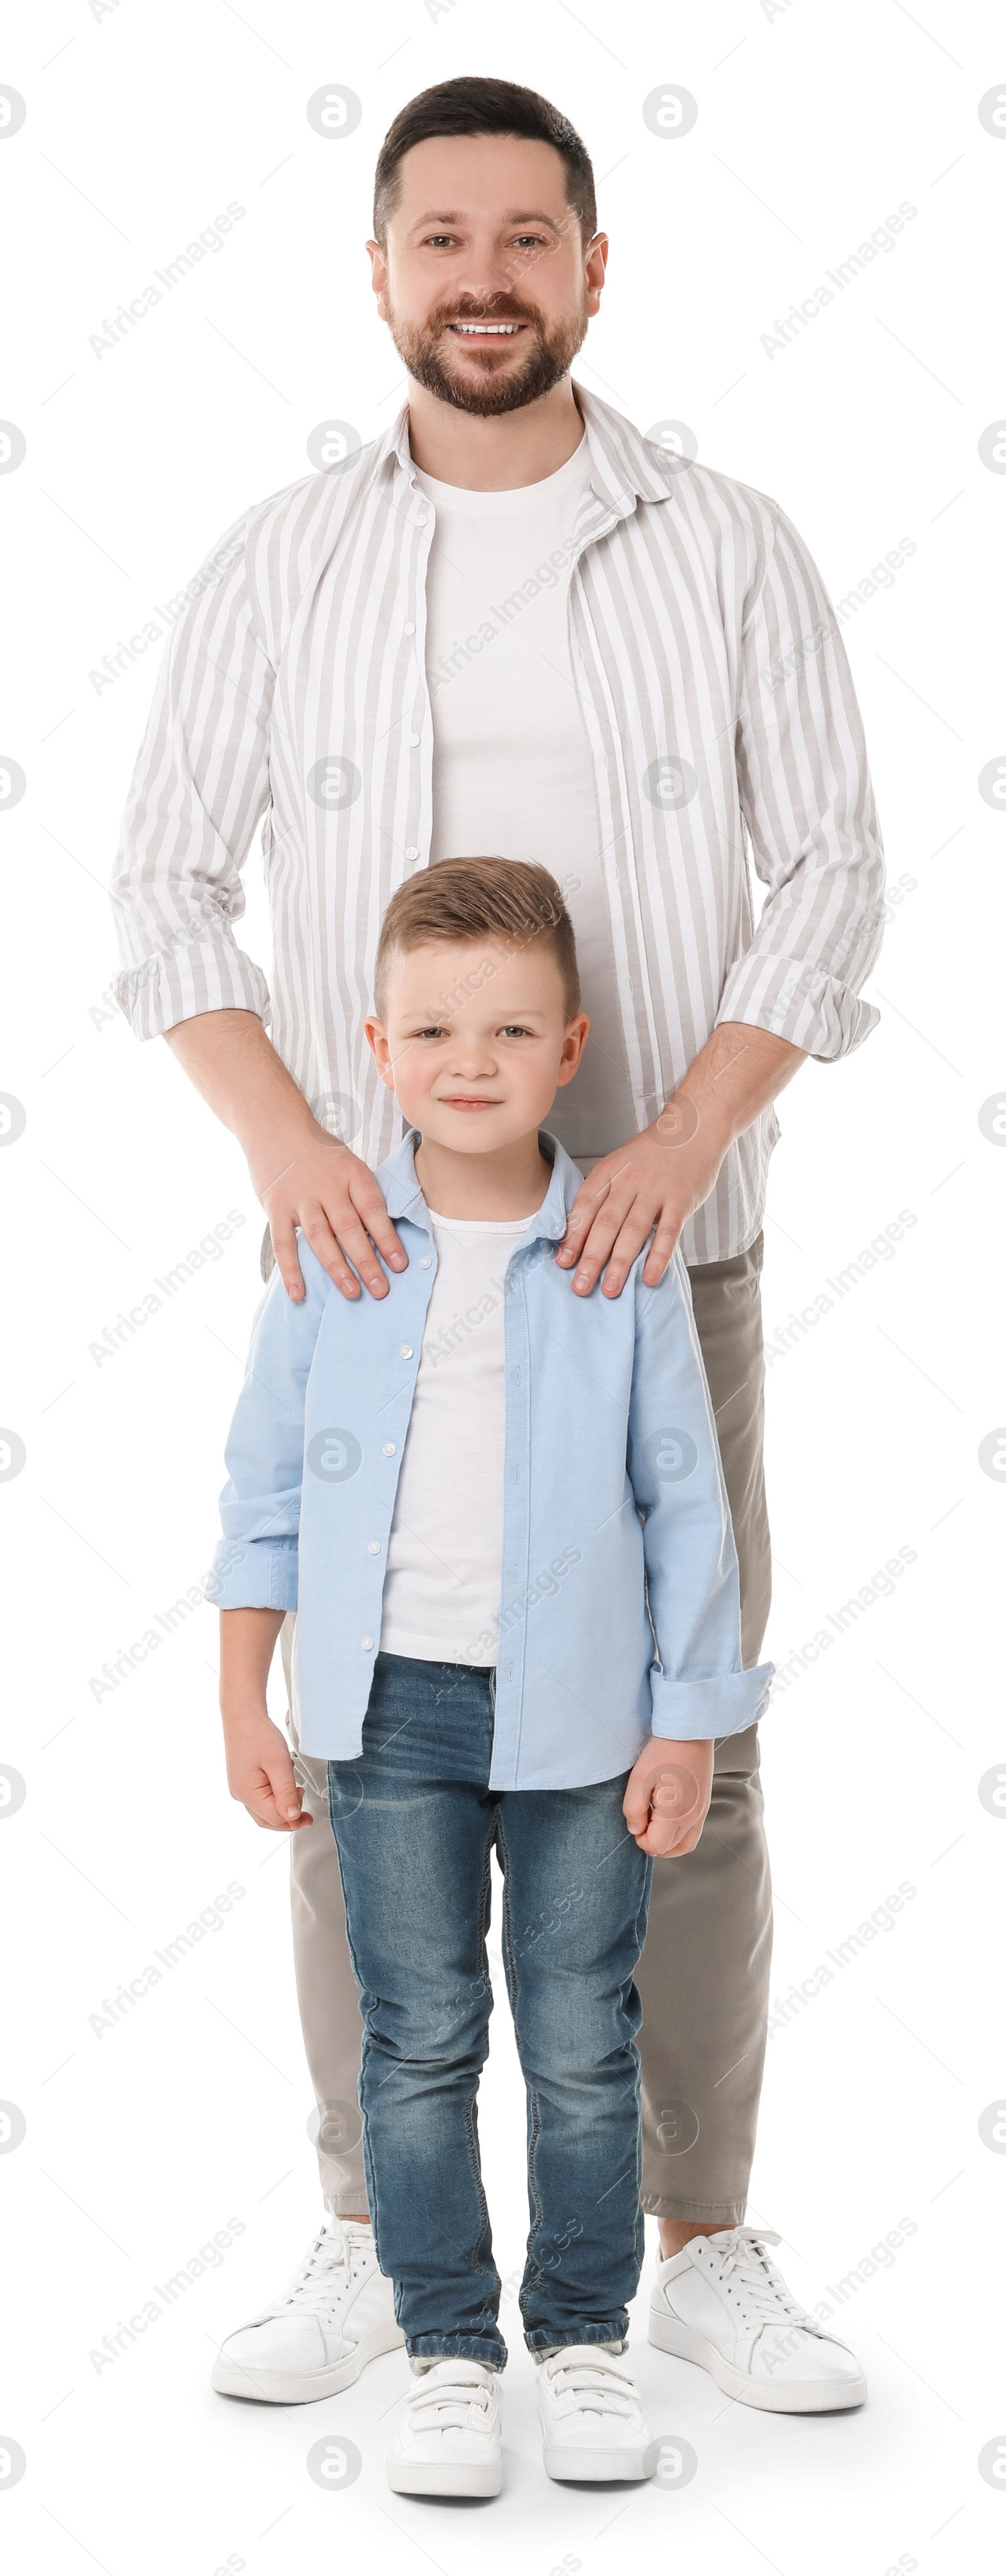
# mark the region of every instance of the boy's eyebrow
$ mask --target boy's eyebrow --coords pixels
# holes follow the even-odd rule
[[[437,1023],[443,1019],[445,1005],[443,996],[437,998],[427,1006],[421,1004],[403,1013],[403,1018],[410,1020],[428,1019]],[[518,1005],[501,1007],[495,1016],[504,1020],[542,1018],[547,1015],[541,1005]],[[476,992],[467,998],[472,1002],[480,997]]]

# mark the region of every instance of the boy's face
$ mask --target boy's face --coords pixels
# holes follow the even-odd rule
[[[557,1089],[570,1081],[577,1069],[590,1022],[582,1012],[566,1018],[561,974],[552,950],[533,940],[515,949],[488,940],[469,946],[456,942],[430,943],[391,958],[383,1021],[372,1013],[365,1026],[383,1080],[393,1089],[404,1119],[437,1144],[463,1154],[489,1154],[533,1133],[546,1118]]]

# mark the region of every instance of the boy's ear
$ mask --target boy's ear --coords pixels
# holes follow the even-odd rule
[[[386,1086],[393,1087],[393,1080],[389,1045],[384,1024],[376,1014],[369,1014],[364,1024],[366,1037],[374,1055],[378,1071]]]
[[[563,1054],[557,1073],[557,1086],[563,1087],[572,1080],[578,1068],[589,1031],[590,1024],[588,1015],[581,1012],[574,1015],[567,1024],[564,1034]]]

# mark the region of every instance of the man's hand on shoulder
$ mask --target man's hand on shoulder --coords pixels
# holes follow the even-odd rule
[[[275,1259],[291,1301],[301,1302],[305,1291],[297,1254],[296,1230],[299,1226],[313,1253],[343,1295],[351,1301],[360,1295],[359,1278],[377,1300],[388,1295],[388,1282],[376,1252],[396,1271],[407,1267],[407,1257],[373,1173],[361,1159],[311,1121],[315,1133],[300,1137],[289,1161],[268,1180],[260,1167],[252,1171],[253,1184],[268,1217]]]
[[[663,1119],[596,1163],[575,1197],[555,1259],[563,1268],[575,1265],[574,1294],[587,1296],[604,1270],[602,1293],[611,1299],[619,1295],[634,1261],[652,1232],[654,1238],[641,1273],[645,1286],[657,1287],[676,1248],[683,1225],[713,1187],[728,1139],[715,1138],[710,1127],[703,1135],[691,1102],[679,1100],[663,1113]],[[673,1115],[679,1123],[681,1151],[674,1151],[678,1133],[666,1124]]]
[[[588,1296],[604,1270],[603,1295],[617,1297],[631,1268],[651,1232],[654,1236],[641,1275],[646,1287],[657,1287],[677,1246],[684,1226],[713,1190],[726,1151],[771,1102],[805,1060],[804,1051],[758,1026],[724,1022],[716,1028],[655,1123],[597,1162],[576,1195],[556,1257],[559,1266],[574,1269],[573,1293]]]
[[[370,1168],[321,1126],[253,1010],[221,1007],[177,1023],[165,1033],[172,1051],[207,1103],[242,1144],[254,1189],[267,1214],[276,1261],[287,1295],[298,1304],[305,1296],[296,1247],[298,1225],[317,1258],[346,1299],[360,1296],[359,1276],[374,1298],[387,1296],[388,1283],[377,1252],[393,1271],[407,1267],[407,1257]]]

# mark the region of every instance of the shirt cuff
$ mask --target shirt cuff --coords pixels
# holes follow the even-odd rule
[[[121,971],[112,981],[116,998],[139,1040],[157,1037],[182,1021],[218,1009],[235,1008],[253,1011],[268,1028],[272,1017],[268,983],[262,970],[231,941],[204,939],[181,942],[174,948],[156,951],[140,966]]]
[[[775,1666],[770,1662],[752,1668],[704,1679],[676,1680],[654,1670],[651,1674],[652,1704],[652,1734],[662,1739],[684,1741],[726,1738],[755,1724],[767,1708]]]
[[[280,1546],[253,1542],[246,1547],[222,1538],[217,1545],[205,1586],[205,1599],[221,1609],[262,1608],[296,1611],[298,1604],[298,1551],[296,1543]]]
[[[738,959],[728,974],[717,1013],[717,1023],[738,1022],[760,1026],[819,1059],[835,1060],[857,1048],[879,1022],[879,1010],[832,974],[800,960],[760,953],[756,946]]]

